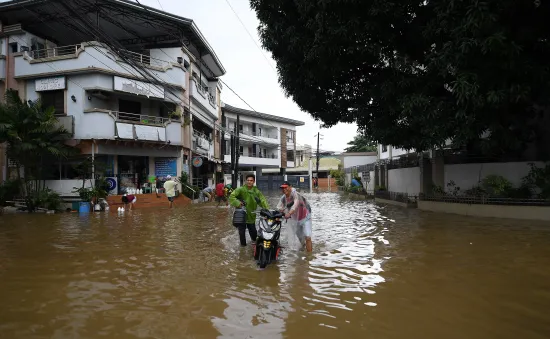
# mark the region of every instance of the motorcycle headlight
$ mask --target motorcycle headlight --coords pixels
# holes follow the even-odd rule
[[[273,233],[263,232],[263,234],[262,235],[265,240],[270,240],[272,239],[274,234]]]

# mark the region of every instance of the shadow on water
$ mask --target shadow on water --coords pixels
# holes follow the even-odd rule
[[[236,229],[231,226],[231,210],[203,204],[177,209],[139,210],[82,216],[75,214],[1,216],[0,222],[0,338],[85,338],[106,337],[129,338],[299,338],[342,336],[372,338],[547,338],[550,328],[546,315],[550,302],[550,272],[546,268],[550,258],[550,228],[542,224],[507,220],[483,219],[428,213],[352,200],[335,193],[306,194],[313,207],[313,254],[302,251],[289,227],[283,225],[282,241],[286,248],[279,262],[259,271],[251,256],[251,247],[240,248]],[[270,195],[269,201],[274,207],[278,195]]]

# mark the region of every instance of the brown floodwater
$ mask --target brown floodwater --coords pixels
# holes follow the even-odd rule
[[[302,252],[285,226],[282,243],[287,246],[279,262],[259,271],[251,256],[251,247],[240,248],[236,229],[231,226],[229,210],[206,204],[200,204],[178,209],[136,210],[119,215],[116,211],[107,214],[3,215],[0,221],[0,338],[341,338],[502,339],[550,338],[550,225],[532,222],[474,218],[421,212],[351,200],[336,193],[306,194],[313,206],[313,253]],[[269,202],[277,202],[274,194]]]

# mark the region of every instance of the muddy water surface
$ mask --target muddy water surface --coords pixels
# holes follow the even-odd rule
[[[251,248],[240,248],[236,231],[230,224],[229,210],[203,204],[180,209],[136,210],[120,215],[113,213],[82,216],[75,214],[1,216],[0,222],[0,338],[335,338],[420,338],[425,339],[476,338],[550,338],[550,225],[506,220],[481,219],[426,213],[350,200],[335,193],[307,194],[314,211],[314,252],[310,255],[300,250],[289,232],[283,231],[283,242],[287,247],[279,263],[260,272],[251,258]],[[269,200],[274,206],[276,194]]]

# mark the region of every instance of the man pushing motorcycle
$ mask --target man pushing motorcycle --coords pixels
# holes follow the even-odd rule
[[[285,212],[285,218],[295,220],[297,224],[296,234],[302,245],[305,243],[307,252],[312,252],[312,243],[311,239],[312,231],[311,212],[311,208],[305,197],[304,197],[296,191],[288,181],[284,181],[282,185],[280,186],[284,193],[278,202],[277,209],[282,212]]]

